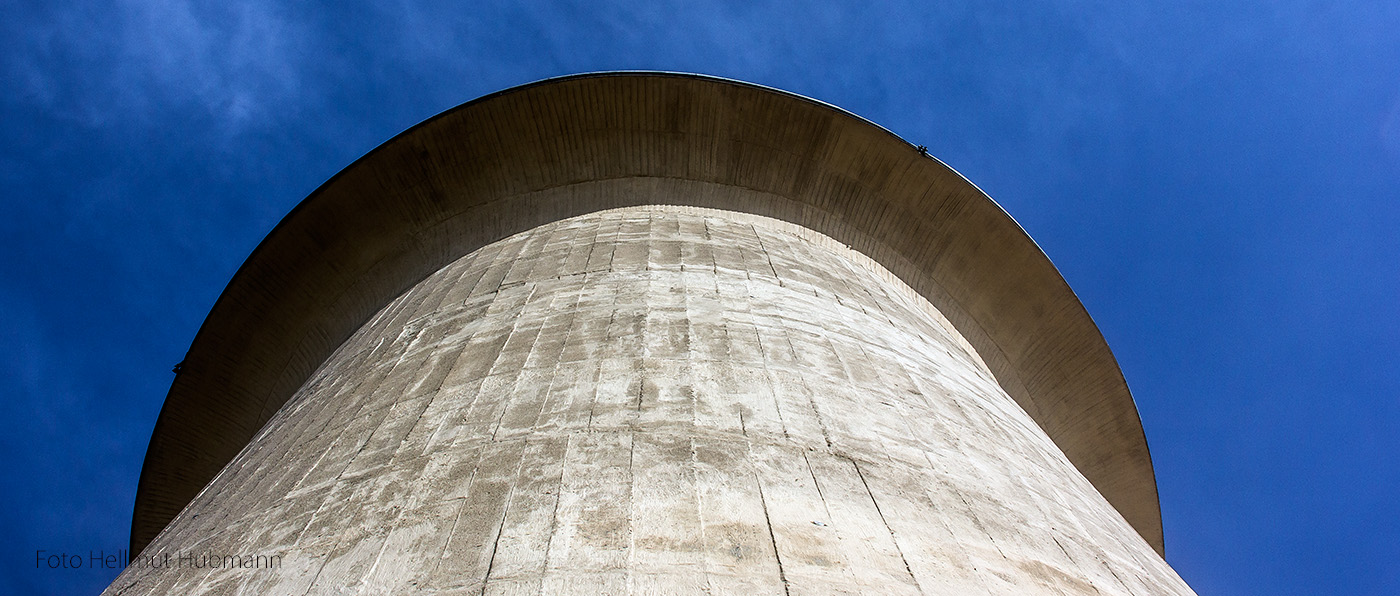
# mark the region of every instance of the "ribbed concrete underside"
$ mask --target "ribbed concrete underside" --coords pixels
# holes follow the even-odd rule
[[[280,569],[129,568],[107,591],[126,594],[200,593],[301,594],[414,592],[568,594],[1191,594],[1190,590],[995,381],[980,360],[932,307],[861,256],[813,233],[765,218],[698,209],[649,207],[608,211],[556,222],[482,248],[442,269],[384,308],[332,356],[229,465],[144,552],[282,556]]]

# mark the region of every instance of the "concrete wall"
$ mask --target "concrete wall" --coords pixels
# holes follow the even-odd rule
[[[973,349],[927,301],[868,259],[814,232],[767,218],[694,208],[643,207],[602,212],[555,222],[484,247],[438,271],[386,306],[335,352],[205,490],[153,541],[144,554],[280,555],[279,569],[130,568],[107,590],[109,594],[224,593],[272,594],[393,593],[663,594],[1191,594],[1190,590],[999,385]]]

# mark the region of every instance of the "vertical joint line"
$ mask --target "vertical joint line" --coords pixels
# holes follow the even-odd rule
[[[510,510],[515,488],[520,484],[520,476],[524,468],[529,444],[528,439],[522,441],[521,454],[521,459],[503,505],[501,516],[493,543],[486,570],[482,577],[481,594],[485,596],[490,576],[501,537],[504,533],[504,523]]]
[[[777,273],[775,268],[772,262],[771,257],[756,227],[750,223],[750,227],[753,232],[768,265],[774,277],[778,282],[779,286],[785,286],[782,279]]]
[[[896,533],[889,524],[883,512],[860,467],[858,462],[852,458],[850,460],[862,483],[879,517],[889,533],[896,550],[899,554],[907,574],[919,590],[920,594],[924,593],[917,579],[913,573],[910,565],[900,546]]]
[[[768,532],[778,568],[779,578],[783,585],[785,596],[790,596],[789,580],[786,577],[781,555],[777,543],[765,497],[761,480],[755,471],[754,478],[757,486]]]

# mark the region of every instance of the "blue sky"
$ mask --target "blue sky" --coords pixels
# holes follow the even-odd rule
[[[690,2],[227,3],[0,0],[0,328],[0,593],[93,594],[112,580],[112,571],[34,569],[34,552],[125,548],[143,453],[177,362],[220,291],[260,239],[302,198],[349,162],[413,124],[474,97],[544,77],[614,68],[692,71],[762,83],[839,105],[931,150],[998,200],[1044,248],[1099,323],[1135,392],[1158,473],[1169,561],[1200,594],[1400,594],[1400,262],[1400,3],[1381,1],[1039,1],[838,3]]]

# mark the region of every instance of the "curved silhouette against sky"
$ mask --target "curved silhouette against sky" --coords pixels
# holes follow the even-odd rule
[[[647,69],[691,71],[761,83],[835,104],[888,128],[959,170],[1004,206],[1050,256],[1096,320],[1118,358],[1141,411],[1159,482],[1169,563],[1201,594],[1400,594],[1400,589],[1400,303],[1400,4],[1389,2],[916,2],[800,4],[763,2],[313,3],[68,2],[5,2],[0,27],[0,364],[0,456],[4,472],[0,506],[0,593],[95,594],[117,570],[36,568],[35,551],[79,553],[125,548],[141,461],[176,364],[231,274],[282,216],[333,173],[407,127],[473,97],[546,77],[594,70]]]

